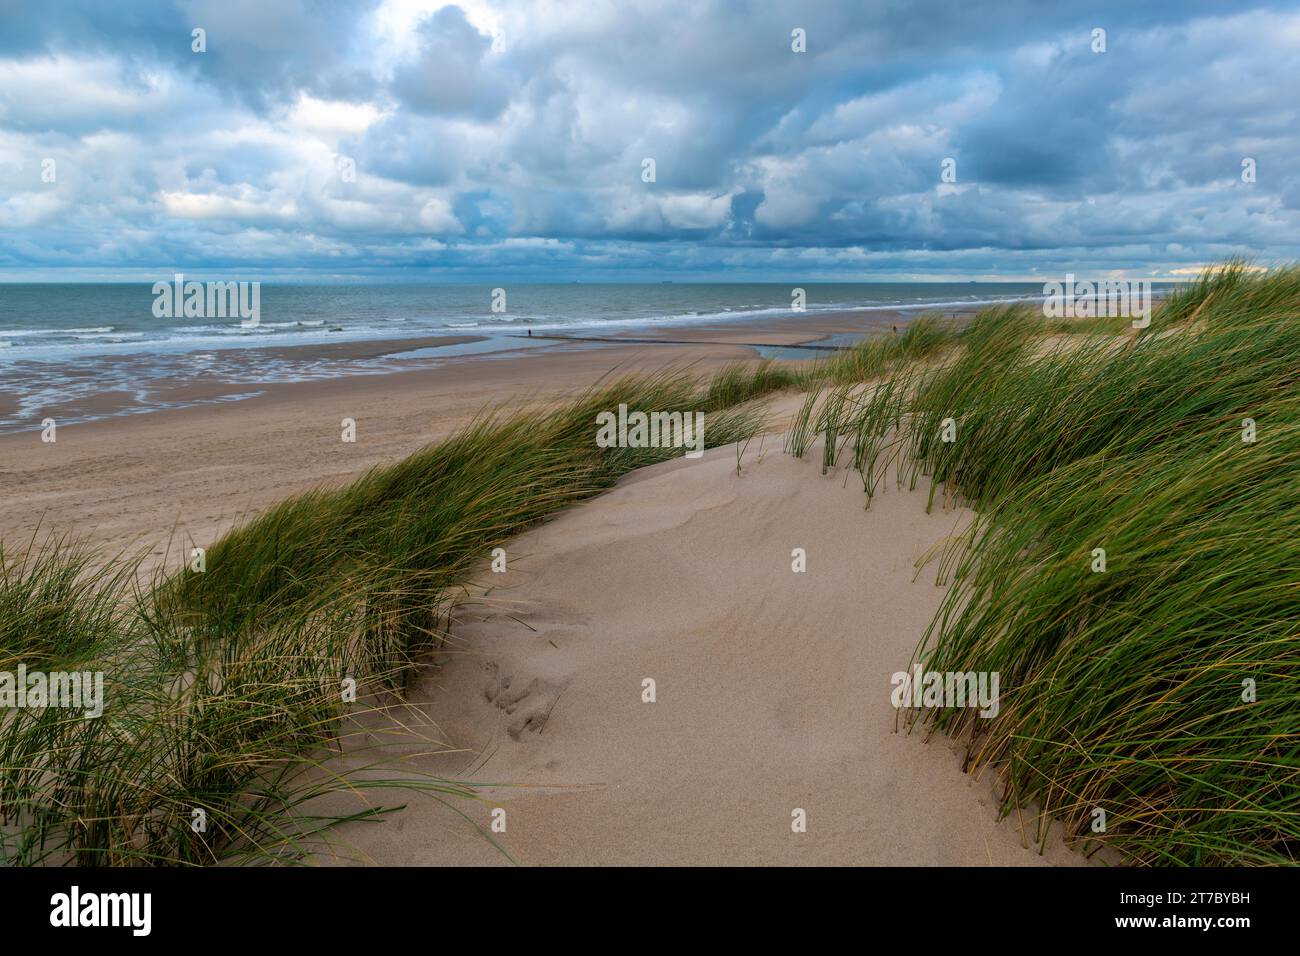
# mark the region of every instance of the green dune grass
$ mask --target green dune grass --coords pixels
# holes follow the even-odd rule
[[[936,726],[970,738],[970,765],[994,764],[1005,772],[1007,809],[1033,801],[1088,847],[1106,843],[1137,864],[1290,864],[1300,857],[1300,502],[1294,485],[1300,472],[1300,269],[1258,274],[1232,262],[1173,296],[1145,330],[1124,335],[1093,334],[1054,344],[1040,336],[1048,326],[1027,308],[989,310],[958,336],[960,350],[934,370],[907,369],[829,409],[834,420],[815,423],[836,460],[850,440],[869,495],[892,463],[896,482],[913,486],[921,473],[933,478],[930,506],[938,489],[977,508],[978,519],[941,561],[940,574],[954,583],[917,653],[927,671],[999,671],[1003,703],[996,719],[980,719],[971,708],[938,709],[927,714]],[[1105,551],[1105,571],[1095,570],[1099,548]]]
[[[807,377],[815,385],[818,381],[838,385],[856,383],[878,376],[905,363],[923,359],[936,353],[953,342],[957,334],[956,325],[944,321],[940,313],[924,313],[913,320],[901,334],[888,335],[884,334],[867,337],[851,348],[834,354]]]

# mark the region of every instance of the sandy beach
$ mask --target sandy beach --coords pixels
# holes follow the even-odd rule
[[[117,668],[118,721],[137,715],[159,731],[103,737],[103,766],[131,765],[149,813],[187,813],[210,792],[208,752],[173,748],[169,727],[192,728],[248,770],[219,812],[233,858],[330,864],[536,866],[637,865],[1082,866],[1131,862],[1116,846],[1142,848],[1145,809],[1116,788],[1098,796],[1068,774],[1134,775],[1153,788],[1145,742],[1166,731],[1168,681],[1112,659],[1111,648],[1159,655],[1179,674],[1186,649],[1154,626],[1164,605],[1118,618],[1097,611],[1118,598],[1161,601],[1170,582],[1126,592],[1127,577],[1172,567],[1160,548],[1189,525],[1181,489],[1218,501],[1199,458],[1185,452],[1155,463],[1179,477],[1177,501],[1116,479],[1106,452],[1070,462],[1131,399],[1105,391],[1158,385],[1146,442],[1181,426],[1182,366],[1207,382],[1220,372],[1201,335],[1253,343],[1275,381],[1290,375],[1289,325],[1261,317],[1250,338],[1198,318],[1220,301],[1217,323],[1234,303],[1202,285],[1162,306],[1151,332],[1134,331],[1125,317],[1062,328],[1030,308],[985,310],[971,320],[913,320],[875,312],[561,339],[483,354],[440,354],[438,341],[353,344],[313,361],[350,363],[401,353],[418,366],[261,387],[253,397],[210,402],[64,424],[50,443],[36,429],[0,436],[6,495],[0,516],[8,556],[46,535],[70,535],[112,555],[139,555],[144,571],[180,572],[197,545],[210,559],[122,602],[108,618],[56,617],[45,646],[92,644]],[[633,405],[670,418],[675,409],[707,409],[711,449],[693,458],[678,441],[601,443],[599,418]],[[41,549],[14,632],[48,628],[49,609],[109,608],[89,589],[79,604],[64,597],[82,570]],[[1182,709],[1233,725],[1262,669],[1233,670],[1207,694],[1184,679]],[[878,334],[814,367],[758,362],[760,355],[850,332]],[[940,692],[907,706],[894,693],[931,627],[921,667]],[[1086,498],[1151,532],[1096,539],[1087,521]],[[1133,674],[1147,682],[1129,739],[1108,736]],[[1008,427],[1006,408],[1049,423],[1091,401],[1099,406],[1065,431]],[[88,792],[92,818],[117,820],[122,797],[112,776]],[[1252,439],[1232,426],[1236,483],[1259,481]],[[57,751],[62,725],[33,724],[28,732],[41,753]],[[257,797],[265,767],[285,768],[293,787]],[[1272,309],[1287,272],[1245,286]],[[991,700],[952,696],[953,679],[993,685]],[[1060,770],[1027,763],[1047,733]],[[978,507],[982,529],[1012,527],[1016,535],[962,536],[974,521]],[[998,494],[1030,470],[1025,502]],[[330,733],[304,748],[302,732],[325,719]],[[938,560],[961,535],[961,566]],[[1210,620],[1208,650],[1231,638]],[[1091,721],[1087,750],[1074,737],[1078,720]],[[141,653],[156,663],[139,670],[119,665]],[[1147,482],[1146,457],[1124,479]],[[1118,667],[1123,681],[1098,682],[1104,667]],[[285,838],[281,818],[312,835]],[[199,860],[225,863],[198,841]],[[464,429],[494,411],[492,428]],[[1231,268],[1214,281],[1244,282]]]
[[[874,312],[662,330],[652,334],[659,338],[708,344],[672,345],[561,344],[491,355],[429,361],[426,368],[261,386],[256,397],[220,402],[221,397],[250,392],[245,384],[178,382],[170,398],[188,406],[59,426],[55,443],[42,443],[39,427],[0,436],[0,479],[11,492],[0,498],[0,532],[6,542],[29,539],[37,531],[71,532],[108,549],[139,549],[160,560],[169,543],[209,543],[236,520],[286,496],[317,485],[342,482],[377,464],[395,461],[456,430],[488,408],[519,410],[529,404],[573,395],[610,376],[672,365],[704,373],[725,363],[757,356],[743,341],[785,345],[837,333],[875,330],[905,319],[897,314]],[[466,340],[450,338],[352,343],[296,348],[329,361],[341,362]],[[104,395],[88,406],[45,410],[54,419],[119,412],[118,396]],[[357,421],[357,442],[342,443],[340,422],[346,417]]]
[[[457,780],[504,783],[464,811],[421,799],[382,826],[345,827],[338,835],[342,857],[392,864],[758,863],[1032,865],[1083,860],[1054,844],[1040,856],[1030,822],[998,821],[992,783],[963,775],[959,750],[944,740],[897,732],[889,675],[904,668],[941,594],[914,562],[962,522],[962,513],[924,514],[922,491],[887,495],[869,512],[853,482],[782,454],[780,429],[801,399],[788,394],[773,403],[773,432],[749,443],[737,476],[735,447],[634,472],[612,491],[507,544],[511,569],[461,609],[448,646],[411,698],[420,703],[397,724],[372,727],[376,743],[415,730],[435,757],[406,757],[408,767]],[[834,333],[874,329],[900,318],[872,313],[660,332],[661,337],[694,344],[568,345],[446,362],[435,368],[268,387],[257,398],[117,417],[63,427],[52,445],[30,432],[0,436],[4,482],[18,491],[0,501],[0,526],[7,542],[70,531],[109,552],[146,553],[145,567],[169,563],[273,502],[311,487],[338,484],[446,436],[492,406],[512,411],[577,393],[612,374],[677,366],[702,372],[756,354],[745,343],[785,345]],[[498,850],[475,829],[498,805],[510,816]],[[334,350],[339,359],[412,345],[367,343]],[[357,443],[341,443],[339,425],[346,416],[357,420]],[[791,552],[806,548],[810,572],[792,573]],[[641,703],[644,678],[656,681],[657,703]],[[796,807],[807,811],[807,833],[790,829]],[[404,739],[384,746],[394,755],[413,749]]]

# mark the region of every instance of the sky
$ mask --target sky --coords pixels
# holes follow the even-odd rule
[[[394,0],[0,0],[0,281],[157,279],[181,270],[196,278],[463,281],[948,281],[1076,276],[1179,279],[1234,254],[1267,266],[1300,259],[1300,10],[1296,3],[854,0],[792,3],[709,0],[464,0],[461,4]]]

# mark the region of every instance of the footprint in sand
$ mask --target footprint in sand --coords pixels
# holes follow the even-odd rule
[[[507,732],[512,739],[519,740],[525,731],[540,733],[555,704],[561,690],[561,686],[539,678],[524,679],[503,671],[497,662],[491,660],[483,665],[487,679],[484,688],[484,697],[514,719],[507,725]]]

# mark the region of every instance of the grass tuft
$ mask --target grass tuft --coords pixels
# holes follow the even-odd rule
[[[1293,486],[1300,469],[1300,267],[1261,273],[1233,260],[1173,295],[1141,334],[1096,332],[1054,342],[1042,333],[1056,331],[1029,308],[988,309],[958,336],[958,348],[935,367],[904,369],[817,425],[829,446],[844,430],[857,430],[854,459],[869,494],[893,455],[902,481],[927,473],[948,500],[960,497],[979,510],[978,518],[940,563],[954,583],[916,653],[926,670],[1000,673],[1001,711],[990,721],[965,708],[931,711],[934,724],[970,740],[970,767],[994,764],[1006,774],[1005,809],[1035,801],[1086,846],[1104,843],[1140,864],[1294,864],[1300,858],[1300,505]],[[1096,809],[1106,811],[1107,831],[1091,832]],[[1096,548],[1105,550],[1106,571],[1094,571]],[[1256,424],[1257,441],[1245,442],[1248,418]],[[955,441],[944,441],[944,422],[955,425]]]

